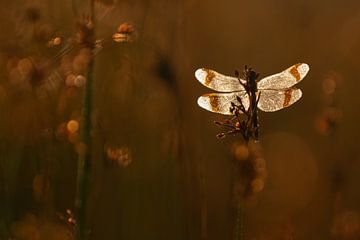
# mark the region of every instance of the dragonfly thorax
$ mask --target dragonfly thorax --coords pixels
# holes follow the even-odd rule
[[[247,83],[247,85],[249,92],[257,92],[257,81],[258,75],[255,71],[248,69],[246,69],[245,72],[245,76]]]

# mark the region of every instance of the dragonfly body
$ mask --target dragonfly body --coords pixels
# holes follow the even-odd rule
[[[195,72],[195,76],[201,83],[207,87],[219,92],[213,93],[205,94],[198,98],[198,105],[203,108],[209,111],[226,115],[235,115],[240,113],[246,114],[250,120],[246,122],[250,125],[245,128],[253,130],[255,139],[258,139],[258,109],[267,112],[277,111],[291,105],[300,99],[302,95],[301,90],[293,86],[301,81],[309,71],[309,66],[304,63],[298,63],[279,73],[258,80],[258,74],[250,69],[245,68],[244,76],[240,78],[237,72],[236,77],[232,77],[221,74],[213,70],[203,68],[199,69]],[[235,102],[241,103],[239,107],[240,111],[234,114],[234,110]]]
[[[249,106],[250,115],[252,119],[250,121],[252,125],[251,128],[254,129],[254,134],[255,139],[258,139],[259,132],[258,129],[259,129],[257,105],[260,98],[260,96],[258,92],[257,83],[258,73],[257,75],[254,71],[250,70],[247,79],[249,89],[248,93],[250,105]]]

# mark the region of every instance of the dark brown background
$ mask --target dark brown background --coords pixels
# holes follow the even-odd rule
[[[228,75],[247,64],[260,73],[262,77],[279,72],[298,62],[307,62],[310,66],[310,73],[298,86],[303,90],[303,98],[291,107],[275,113],[260,113],[261,139],[268,172],[264,190],[258,194],[245,212],[245,235],[247,239],[294,239],[360,239],[359,190],[359,107],[360,4],[356,1],[297,1],[273,0],[237,1],[233,0],[133,1],[118,1],[114,3],[110,1],[98,1],[96,9],[99,17],[96,27],[97,37],[101,39],[112,35],[120,23],[129,22],[136,28],[136,41],[122,45],[108,40],[96,58],[93,111],[102,127],[94,132],[94,166],[90,213],[92,231],[91,239],[231,239],[233,227],[233,165],[230,150],[232,143],[240,140],[240,135],[219,140],[214,136],[221,130],[211,123],[224,117],[200,109],[196,103],[197,96],[210,91],[197,82],[193,72],[200,67],[207,67]],[[49,90],[53,95],[44,99],[39,97],[20,83],[11,83],[7,63],[13,57],[22,58],[35,55],[40,59],[50,58],[59,50],[49,50],[32,39],[32,26],[26,15],[30,9],[38,9],[40,16],[38,28],[44,28],[68,38],[75,34],[75,19],[70,1],[3,1],[0,17],[1,74],[0,83],[0,141],[2,219],[8,219],[12,234],[23,234],[25,239],[51,239],[66,239],[63,224],[56,219],[56,213],[73,208],[77,157],[72,144],[67,141],[50,140],[44,136],[44,130],[54,131],[59,124],[80,116],[82,92],[78,89],[74,97],[67,101],[63,86]],[[103,153],[103,142],[114,147],[128,146],[132,152],[132,161],[128,167],[110,166]],[[46,174],[50,175],[48,199],[38,202],[32,195],[34,176]],[[329,98],[334,99],[337,119],[324,135],[323,113],[329,106]],[[323,84],[327,78],[336,83],[335,92],[330,96],[324,95]],[[85,2],[74,1],[80,12],[86,12]],[[65,101],[65,111],[59,111],[60,101]]]

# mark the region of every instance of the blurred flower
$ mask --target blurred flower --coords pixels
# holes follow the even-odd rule
[[[77,87],[79,87],[79,88],[84,86],[86,81],[86,78],[82,75],[77,75],[74,81],[74,85]]]
[[[70,143],[75,144],[79,143],[79,131],[78,133],[79,127],[79,122],[76,120],[71,120],[67,122],[63,122],[58,125],[55,135],[58,140],[65,140],[67,139]]]
[[[59,46],[62,42],[62,41],[61,37],[55,37],[51,39],[50,39],[47,44],[48,47],[52,47]]]
[[[134,28],[131,24],[127,23],[124,23],[120,25],[119,26],[116,33],[114,34],[113,35],[113,40],[116,42],[129,42],[133,40],[134,34]]]
[[[123,23],[119,25],[117,29],[117,32],[121,33],[125,33],[130,34],[134,32],[134,27],[129,23]]]
[[[78,121],[74,120],[70,120],[67,124],[67,128],[68,132],[72,134],[76,133],[79,129],[79,125]]]
[[[261,178],[255,178],[251,183],[251,188],[254,193],[257,193],[261,191],[264,187],[264,180]]]
[[[233,146],[233,152],[235,159],[240,161],[249,159],[248,158],[250,153],[249,152],[249,147],[244,144],[235,143]]]
[[[238,173],[234,188],[235,199],[237,200],[248,199],[256,193],[260,192],[264,188],[265,182],[265,178],[267,177],[266,164],[264,159],[262,156],[262,151],[259,143],[251,141],[247,145],[239,142],[234,143],[232,147],[232,153],[236,163]]]
[[[127,147],[123,147],[115,148],[107,147],[105,150],[106,153],[109,160],[116,163],[120,166],[126,167],[132,162],[131,149]]]

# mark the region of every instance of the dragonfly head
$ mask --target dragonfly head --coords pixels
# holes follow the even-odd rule
[[[243,74],[243,79],[245,79],[247,83],[248,88],[249,88],[251,92],[253,90],[251,90],[252,88],[255,92],[257,89],[257,80],[259,76],[259,73],[257,73],[250,68],[249,69],[246,65]]]
[[[258,79],[259,75],[259,73],[257,73],[251,68],[247,68],[249,67],[245,66],[245,69],[243,73],[243,78],[249,81],[256,81]]]

